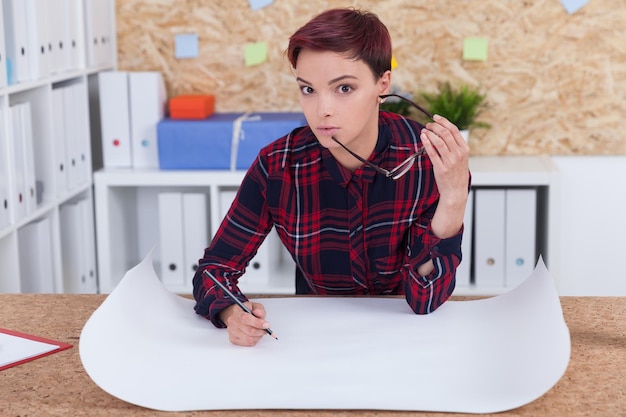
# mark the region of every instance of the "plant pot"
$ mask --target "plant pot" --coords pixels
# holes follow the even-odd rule
[[[461,135],[467,143],[469,140],[469,130],[460,130]]]

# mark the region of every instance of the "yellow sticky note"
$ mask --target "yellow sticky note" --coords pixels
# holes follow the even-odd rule
[[[398,67],[398,63],[395,57],[395,56],[392,55],[391,64],[391,69],[393,70],[397,68]]]
[[[484,38],[469,37],[464,39],[463,50],[463,59],[466,60],[484,61],[487,60],[488,40]]]
[[[268,54],[266,42],[258,42],[256,43],[249,43],[244,46],[245,65],[249,67],[261,64],[267,61]]]

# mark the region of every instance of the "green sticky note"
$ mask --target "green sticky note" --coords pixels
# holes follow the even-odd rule
[[[484,61],[487,60],[488,40],[484,38],[469,37],[464,39],[463,52],[463,59],[466,60]]]
[[[256,43],[249,43],[244,46],[245,65],[249,67],[261,64],[267,61],[268,54],[266,42],[258,42]]]

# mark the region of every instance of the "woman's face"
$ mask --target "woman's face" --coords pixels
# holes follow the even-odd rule
[[[330,138],[333,136],[354,152],[371,152],[376,141],[378,133],[379,95],[388,93],[390,82],[390,71],[376,81],[372,72],[364,61],[347,59],[344,55],[327,51],[315,51],[303,49],[298,56],[296,71],[296,77],[300,90],[300,103],[308,123],[320,143],[332,152],[342,148]]]

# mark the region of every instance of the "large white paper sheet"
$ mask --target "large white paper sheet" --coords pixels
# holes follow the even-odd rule
[[[167,411],[227,409],[370,409],[484,413],[499,412],[519,407],[541,397],[561,378],[569,362],[571,342],[554,283],[541,260],[531,276],[510,292],[491,298],[472,301],[449,301],[432,314],[423,316],[413,314],[403,298],[280,298],[262,299],[278,341],[266,336],[253,349],[231,345],[225,330],[216,328],[193,311],[193,301],[168,292],[156,277],[150,255],[126,275],[84,326],[80,340],[80,355],[85,369],[94,382],[111,395],[140,406]]]

